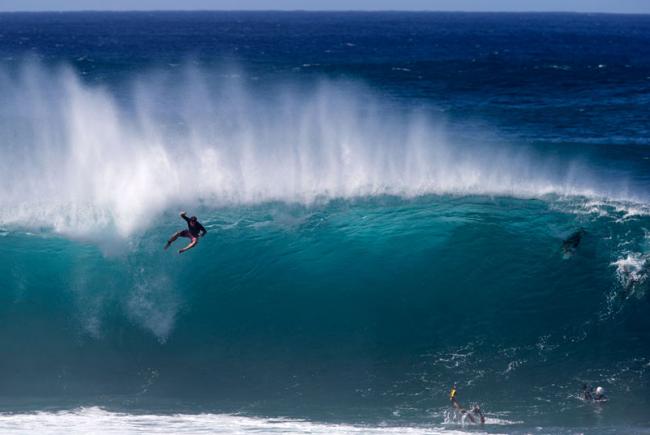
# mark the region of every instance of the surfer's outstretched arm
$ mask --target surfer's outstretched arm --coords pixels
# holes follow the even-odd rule
[[[187,216],[185,211],[183,211],[180,213],[180,217],[183,219],[187,222],[191,221],[190,220]]]

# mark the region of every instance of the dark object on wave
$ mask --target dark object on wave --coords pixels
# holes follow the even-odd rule
[[[574,254],[580,244],[582,239],[586,232],[583,228],[581,228],[572,234],[566,239],[562,242],[562,249],[564,254],[569,256]]]

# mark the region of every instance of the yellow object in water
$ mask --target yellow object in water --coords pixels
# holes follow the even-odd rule
[[[452,388],[450,392],[450,400],[451,400],[455,399],[456,393],[456,388]]]

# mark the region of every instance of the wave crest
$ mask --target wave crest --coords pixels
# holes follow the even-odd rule
[[[384,194],[408,196],[427,194],[490,194],[532,197],[549,194],[596,196],[608,194],[585,169],[574,162],[549,159],[530,151],[483,143],[478,132],[474,144],[450,140],[443,121],[428,113],[402,110],[388,104],[358,84],[327,81],[307,85],[293,84],[249,85],[241,75],[228,70],[207,71],[188,68],[179,76],[152,72],[140,75],[128,83],[109,87],[86,83],[70,67],[55,69],[27,61],[18,72],[0,71],[0,89],[7,103],[2,111],[3,179],[0,185],[0,225],[45,226],[60,232],[82,234],[110,230],[123,237],[139,230],[168,207],[201,204],[213,207],[228,203],[279,201],[310,203],[323,198],[344,198]]]

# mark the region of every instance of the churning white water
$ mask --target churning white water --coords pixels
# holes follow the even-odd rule
[[[58,412],[40,412],[20,414],[0,414],[0,430],[6,434],[88,434],[193,434],[302,434],[343,435],[363,434],[374,435],[400,435],[405,434],[430,435],[441,434],[450,435],[471,433],[476,434],[487,433],[483,431],[466,431],[440,427],[378,427],[317,423],[301,420],[278,418],[256,418],[223,414],[185,414],[163,415],[140,415],[110,412],[97,407],[92,407]],[[493,424],[501,425],[508,424],[498,419]]]

